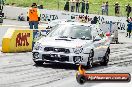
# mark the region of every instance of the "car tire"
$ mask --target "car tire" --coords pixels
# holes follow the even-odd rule
[[[117,39],[116,42],[117,45],[119,43]]]
[[[79,84],[84,84],[86,82],[86,78],[82,75],[78,75],[77,74],[76,79]]]
[[[34,61],[36,65],[40,66],[43,65],[44,62],[42,61]]]
[[[94,51],[92,49],[89,54],[87,65],[88,69],[89,69],[93,67],[93,63]]]
[[[99,63],[103,66],[107,66],[109,61],[109,54],[108,50],[105,54],[105,56],[103,57],[101,62]]]
[[[110,54],[110,48],[108,46],[107,53]]]

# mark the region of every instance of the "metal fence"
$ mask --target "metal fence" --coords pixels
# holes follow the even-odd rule
[[[64,7],[66,2],[62,1],[64,2],[56,0],[57,1],[53,3],[51,2],[52,3],[47,3],[45,2],[43,6],[44,6],[44,9],[57,10],[64,10]],[[97,14],[101,15],[102,13],[102,11],[101,7],[102,3],[89,3],[89,14]],[[126,7],[125,5],[120,5],[120,11],[119,16],[127,16]],[[108,12],[109,14],[107,15],[111,16],[115,15],[115,8],[114,4],[112,5],[113,4],[109,4],[109,8]],[[71,11],[71,7],[69,2],[69,11]],[[82,8],[81,2],[79,8],[81,12],[81,6]],[[132,12],[131,11],[130,16],[132,16]],[[74,10],[75,13],[77,11],[75,10]],[[132,4],[131,1],[130,4]],[[85,12],[86,14],[86,9]],[[75,8],[76,9],[76,5]]]

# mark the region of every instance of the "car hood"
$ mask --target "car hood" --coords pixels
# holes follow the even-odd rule
[[[83,46],[87,44],[87,45],[90,44],[91,40],[85,40],[77,39],[63,38],[47,37],[43,37],[45,38],[41,38],[38,42],[42,44],[44,46],[56,47],[60,47],[71,48],[72,47],[73,48]]]

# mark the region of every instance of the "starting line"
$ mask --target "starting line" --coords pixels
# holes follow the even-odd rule
[[[0,27],[20,27],[25,28],[29,28],[29,26],[24,26],[12,25],[2,25],[4,24],[0,25]],[[40,28],[44,28],[44,26],[40,25],[39,26]]]

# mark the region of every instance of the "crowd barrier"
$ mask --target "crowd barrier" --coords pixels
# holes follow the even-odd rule
[[[4,36],[2,40],[2,52],[7,53],[22,52],[27,52],[32,51],[33,46],[35,42],[43,36],[47,34],[50,30],[38,30],[22,29],[17,30],[19,29],[10,29],[12,28],[8,29]]]
[[[126,23],[127,18],[126,17],[122,17],[108,16],[104,15],[90,14],[78,13],[74,12],[60,11],[52,10],[40,9],[40,13],[41,21],[43,22],[47,22],[58,19],[65,19],[70,20],[77,21],[79,20],[79,16],[83,16],[87,18],[87,20],[92,20],[96,15],[100,23],[103,22],[107,23],[114,22],[118,23],[118,25],[121,30],[123,30],[127,29],[127,21]],[[29,8],[13,7],[9,6],[5,6],[3,12],[5,13],[5,17],[11,19],[17,19],[19,14],[23,13],[23,15],[26,19],[27,13],[27,12]]]

